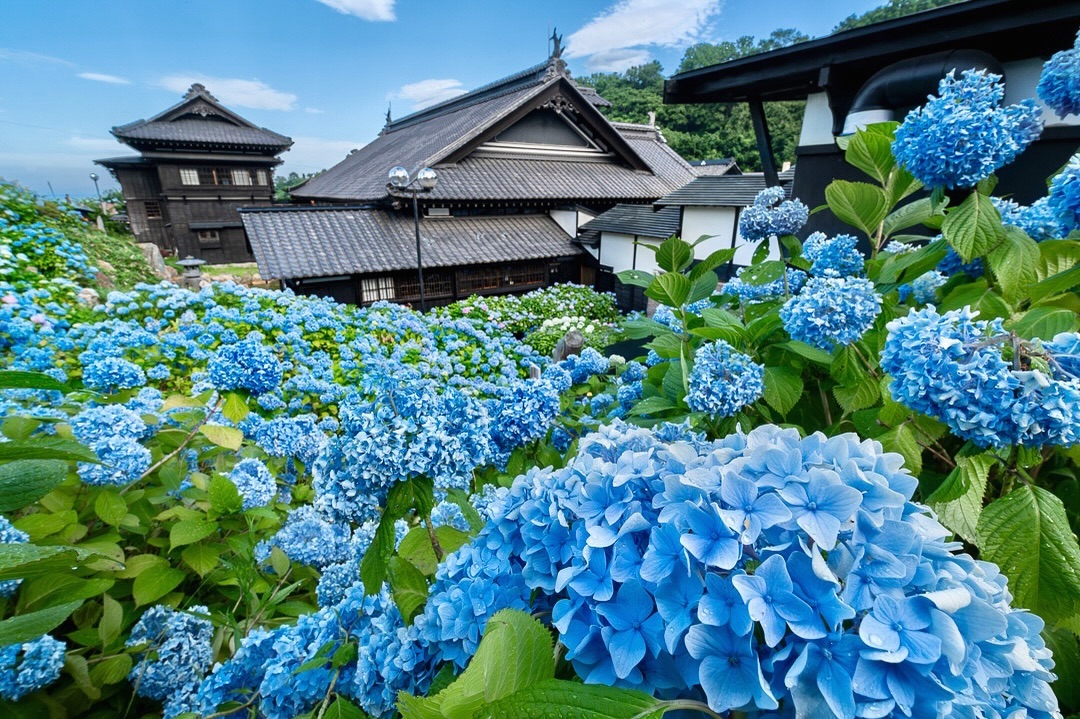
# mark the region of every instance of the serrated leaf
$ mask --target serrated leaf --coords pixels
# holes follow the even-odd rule
[[[243,434],[241,430],[235,428],[212,424],[204,424],[199,428],[199,432],[216,445],[228,449],[236,451],[241,448],[243,440]]]
[[[697,280],[700,276],[706,272],[715,270],[716,268],[733,260],[737,252],[736,248],[718,249],[711,253],[705,258],[692,267],[689,274],[689,279],[693,281]]]
[[[692,280],[692,285],[689,297],[687,299],[687,304],[691,304],[695,302],[709,298],[716,292],[719,281],[715,272],[708,271],[700,274],[696,279]]]
[[[422,573],[429,576],[434,575],[437,566],[437,562],[427,529],[423,526],[418,526],[410,530],[398,547],[398,555],[412,564]],[[469,541],[470,535],[453,527],[444,526],[436,528],[435,535],[445,555],[454,552]]]
[[[90,670],[89,675],[94,684],[98,686],[105,686],[118,683],[126,679],[132,667],[132,657],[127,654],[121,654],[108,657],[95,664]]]
[[[826,201],[834,215],[843,222],[861,230],[869,237],[875,236],[889,209],[884,191],[879,187],[861,182],[852,182],[841,180],[833,180],[825,189]]]
[[[751,266],[742,271],[739,277],[740,281],[750,285],[758,286],[767,284],[779,280],[784,276],[786,269],[785,264],[779,260],[772,260],[763,262]]]
[[[322,715],[322,719],[367,719],[367,715],[352,703],[340,695],[336,695],[333,701]]]
[[[69,652],[65,654],[64,661],[64,669],[73,679],[76,685],[88,699],[95,700],[101,698],[101,693],[99,689],[94,686],[89,676],[89,668],[87,660],[83,656],[75,654]]]
[[[671,401],[676,402],[685,396],[686,391],[685,382],[685,378],[681,364],[677,362],[671,362],[664,374],[661,386],[665,396]]]
[[[98,625],[98,631],[103,647],[109,647],[120,635],[123,623],[123,606],[107,593],[102,595],[103,607],[103,613]]]
[[[1032,301],[1036,302],[1065,292],[1080,285],[1080,264],[1069,269],[1053,275],[1037,283],[1031,288],[1029,295]]]
[[[947,242],[952,246],[965,262],[970,262],[976,257],[984,256],[998,244],[1002,236],[1001,216],[989,198],[977,192],[972,192],[962,203],[949,211],[942,225],[942,232]]]
[[[0,646],[27,642],[53,630],[61,624],[77,609],[82,605],[83,600],[69,602],[37,611],[22,614],[0,621]]]
[[[117,493],[107,490],[101,490],[94,501],[94,512],[106,524],[112,526],[119,526],[128,513],[128,506],[124,498]]]
[[[246,398],[242,394],[235,392],[231,392],[226,395],[225,403],[222,408],[222,413],[226,418],[235,423],[241,422],[249,413],[249,409]]]
[[[656,260],[658,267],[668,272],[680,272],[688,266],[693,259],[693,247],[688,243],[677,237],[671,237],[661,243],[656,252]]]
[[[878,382],[868,375],[853,386],[838,386],[834,388],[834,396],[846,414],[859,410],[866,409],[876,404],[880,398],[880,387]]]
[[[927,498],[927,503],[936,513],[944,526],[969,543],[977,543],[977,524],[983,509],[983,500],[987,487],[989,471],[995,461],[990,455],[980,454],[967,457],[957,457],[957,466],[936,491]]]
[[[195,544],[185,547],[181,554],[181,559],[197,573],[200,577],[204,577],[216,568],[219,562],[220,551],[214,547],[203,544]]]
[[[212,509],[220,514],[230,514],[238,512],[242,509],[243,499],[234,483],[227,477],[216,473],[210,480],[208,488],[208,497]]]
[[[470,502],[467,494],[462,489],[452,489],[447,491],[447,499],[459,507],[470,527],[471,533],[475,534],[481,530],[485,523],[484,519]]]
[[[1078,327],[1077,313],[1066,308],[1041,306],[1030,309],[1018,320],[1011,324],[1011,328],[1024,338],[1029,339],[1051,339],[1057,334],[1063,332],[1075,332]]]
[[[1039,248],[1037,243],[1017,227],[1005,227],[1002,241],[987,255],[986,262],[997,279],[1005,300],[1015,302],[1026,294],[1027,290],[1036,279],[1036,268],[1039,258]]]
[[[929,198],[922,198],[899,207],[887,215],[883,221],[883,233],[886,238],[897,232],[927,223],[933,217],[940,214]]]
[[[563,680],[549,679],[515,693],[480,709],[475,715],[475,719],[597,719],[659,719],[665,708],[657,699],[640,691],[594,684],[585,684]]]
[[[912,475],[918,476],[922,469],[922,449],[919,445],[913,432],[905,423],[888,430],[876,438],[882,445],[885,451],[898,453],[904,457],[904,465]]]
[[[672,272],[658,275],[654,281],[646,290],[645,294],[660,303],[673,307],[682,307],[689,296],[692,286],[690,280],[684,275]]]
[[[77,442],[53,436],[39,436],[29,439],[0,443],[0,462],[8,462],[18,460],[43,459],[100,463],[96,455],[92,450]]]
[[[154,602],[177,587],[184,580],[186,575],[183,571],[167,566],[156,565],[149,568],[138,575],[133,583],[132,594],[137,606],[148,604]]]
[[[1044,280],[1051,276],[1067,270],[1080,263],[1080,242],[1073,240],[1045,240],[1039,243],[1040,258],[1036,266],[1036,274],[1038,282]]]
[[[799,371],[790,367],[770,367],[766,366],[764,372],[764,399],[770,406],[782,415],[786,416],[797,403],[803,392],[803,380]]]
[[[163,403],[159,411],[163,413],[173,409],[181,408],[200,409],[205,409],[205,403],[193,397],[178,394],[169,396]]]
[[[845,153],[845,160],[850,164],[859,169],[883,185],[887,182],[890,173],[896,164],[891,151],[891,141],[889,137],[883,134],[858,130],[854,136],[850,137]]]
[[[1009,586],[1014,598],[1014,604],[1031,609],[1051,624],[1080,612],[1080,546],[1071,530],[1062,501],[1044,488],[1023,484],[1004,497],[993,502],[984,509],[977,525],[978,544],[983,559],[996,563],[1009,580]]]
[[[677,406],[674,402],[665,397],[659,396],[652,396],[643,399],[635,403],[630,412],[631,415],[638,416],[654,414],[673,409]]]
[[[202,519],[191,519],[178,522],[172,525],[169,532],[171,548],[188,545],[202,540],[216,532],[218,528],[217,523]]]
[[[429,586],[423,573],[410,562],[399,556],[391,558],[389,565],[389,579],[392,597],[407,625],[411,624],[414,617],[422,611],[428,597]]]
[[[0,465],[0,512],[9,512],[28,506],[46,495],[61,484],[68,475],[68,465],[67,461],[51,460],[32,460],[28,459],[10,462]]]
[[[32,544],[14,543],[0,543],[0,581],[11,579],[42,576],[57,572],[69,572],[80,563],[94,559],[109,560],[96,552],[81,547],[61,546],[40,546]]]
[[[776,346],[794,353],[819,364],[830,366],[833,358],[831,354],[813,346],[797,340],[793,340],[786,342],[777,344]]]

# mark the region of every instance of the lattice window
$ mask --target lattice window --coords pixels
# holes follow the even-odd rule
[[[206,185],[217,185],[217,179],[213,168],[205,167],[201,167],[196,169],[199,180],[199,184]]]
[[[198,240],[200,247],[208,248],[219,247],[221,246],[220,234],[217,230],[201,230],[197,232]]]
[[[145,201],[145,210],[147,219],[157,219],[159,220],[163,218],[161,207],[159,201]]]
[[[481,268],[460,270],[458,282],[460,292],[469,293],[489,289],[496,289],[500,287],[503,273],[501,268]]]
[[[395,288],[393,276],[381,276],[379,277],[365,278],[361,280],[361,284],[362,302],[366,304],[380,300],[395,300]]]
[[[269,184],[268,177],[268,173],[264,170],[256,170],[256,183],[259,185],[265,185]]]
[[[231,173],[232,185],[241,185],[248,186],[252,185],[252,180],[251,173],[246,169],[234,169]]]
[[[180,168],[180,177],[182,185],[195,186],[200,184],[199,170],[194,168]]]
[[[515,285],[521,285],[542,284],[545,279],[545,267],[541,264],[535,263],[516,267],[507,274],[508,284]]]

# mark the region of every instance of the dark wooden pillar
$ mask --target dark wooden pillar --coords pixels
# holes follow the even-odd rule
[[[776,186],[780,184],[774,155],[772,150],[770,137],[762,101],[759,97],[749,98],[749,108],[754,128],[759,153],[767,186]]]

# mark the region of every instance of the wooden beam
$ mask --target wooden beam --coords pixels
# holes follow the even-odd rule
[[[776,161],[772,149],[770,136],[762,102],[759,96],[748,99],[751,118],[753,122],[758,149],[767,186],[779,186],[780,184],[776,167]]]

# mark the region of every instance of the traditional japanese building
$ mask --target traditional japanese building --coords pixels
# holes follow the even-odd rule
[[[273,168],[282,161],[277,156],[292,146],[290,138],[257,126],[222,105],[203,85],[194,83],[178,104],[150,118],[115,127],[110,131],[120,141],[140,154],[96,160],[110,171],[121,185],[133,233],[139,242],[153,242],[166,254],[197,257],[213,263],[250,261],[254,258],[242,228],[238,207],[270,206],[273,199]]]
[[[341,301],[364,304],[379,300],[410,302],[420,299],[411,197],[387,186],[388,170],[401,165],[414,175],[420,168],[433,167],[439,176],[436,188],[419,196],[421,246],[426,303],[439,305],[473,294],[517,293],[563,280],[613,286],[613,276],[573,241],[581,224],[619,203],[649,204],[694,179],[695,171],[667,145],[655,125],[612,123],[598,109],[609,104],[592,89],[579,87],[569,75],[558,44],[548,61],[387,124],[377,139],[290,193],[296,201],[309,204],[289,208],[245,209],[240,213],[263,276],[281,280],[299,292],[332,296]]]

